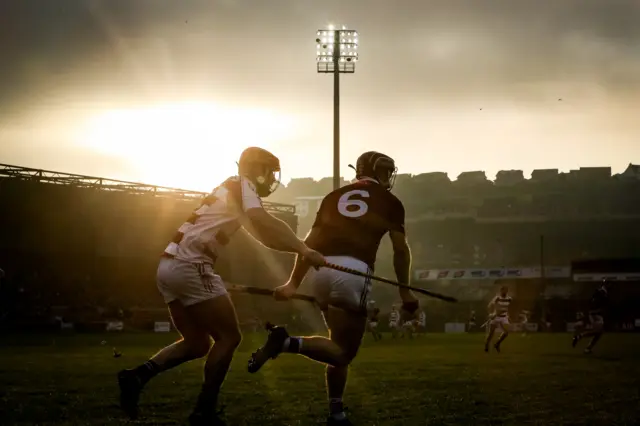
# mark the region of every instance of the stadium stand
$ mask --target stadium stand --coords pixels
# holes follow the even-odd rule
[[[198,192],[10,166],[0,166],[0,226],[3,231],[0,237],[0,263],[6,275],[2,285],[3,324],[39,327],[55,318],[59,321],[85,325],[109,319],[131,319],[136,312],[137,323],[150,324],[155,317],[166,320],[167,315],[160,297],[155,286],[155,273],[159,257],[173,234],[205,194]],[[293,259],[291,255],[271,252],[240,232],[219,260],[217,268],[226,281],[238,284],[272,286],[274,282],[283,282],[288,275]],[[264,207],[295,229],[297,222],[293,206],[264,202]],[[247,266],[246,259],[262,259]]]
[[[575,261],[633,257],[640,253],[640,167],[630,164],[626,171],[612,177],[610,168],[582,168],[561,174],[558,170],[534,170],[529,180],[518,170],[500,171],[493,182],[481,171],[465,172],[452,181],[445,172],[398,176],[394,191],[406,206],[408,235],[414,256],[415,282],[458,297],[465,302],[454,306],[426,300],[430,326],[442,330],[439,323],[466,319],[471,308],[483,313],[487,300],[501,283],[507,282],[534,320],[552,317],[554,322],[563,323],[571,320],[579,303],[592,291],[593,282],[577,282],[570,271]],[[2,235],[0,239],[0,267],[7,273],[2,287],[5,321],[20,318],[23,323],[54,317],[67,321],[98,321],[104,317],[127,318],[134,323],[148,323],[166,317],[154,281],[157,259],[171,235],[204,194],[197,192],[9,166],[0,166],[0,199]],[[233,241],[217,267],[228,282],[272,287],[285,281],[293,258],[289,255],[273,253],[242,235]],[[314,182],[313,178],[294,179],[274,193],[265,206],[304,235],[310,229],[321,198],[332,189],[330,177]],[[260,312],[291,317],[296,310],[237,295],[240,317],[251,323]],[[376,273],[393,277],[389,243],[382,243]],[[380,306],[395,302],[395,289],[377,284],[373,293]],[[637,270],[603,271],[609,273],[630,273],[624,278],[627,290],[638,285]],[[640,317],[638,307],[628,306],[623,316]]]

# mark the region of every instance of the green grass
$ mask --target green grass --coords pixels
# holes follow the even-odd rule
[[[640,425],[640,335],[606,334],[592,356],[571,349],[569,334],[512,336],[503,344],[503,352],[486,354],[482,350],[482,334],[458,335],[430,334],[411,341],[386,339],[376,343],[368,335],[352,368],[345,401],[352,420],[359,425]],[[115,403],[117,395],[115,374],[119,369],[136,365],[172,339],[171,335],[133,334],[5,336],[0,351],[0,424],[23,425],[116,425],[128,423],[121,415]],[[229,425],[314,425],[324,423],[327,407],[322,366],[298,356],[285,355],[267,365],[255,376],[245,372],[248,353],[263,341],[263,335],[247,335],[232,366],[221,397]],[[141,402],[143,418],[134,424],[155,425],[184,424],[199,390],[202,361],[196,361],[159,376],[148,385]],[[114,346],[124,353],[121,358],[113,359],[111,350]]]

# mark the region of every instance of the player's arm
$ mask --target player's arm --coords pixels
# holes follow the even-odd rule
[[[411,265],[412,257],[410,247],[407,240],[405,230],[405,211],[401,202],[396,199],[396,204],[393,208],[391,213],[389,235],[393,249],[393,261],[395,274],[399,283],[408,285],[410,282]],[[403,301],[404,309],[413,314],[418,308],[418,301],[410,290],[400,287],[399,292],[400,296]]]
[[[495,296],[489,303],[487,307],[489,312],[492,312],[494,310],[496,302],[497,296]]]
[[[303,255],[309,250],[303,241],[298,238],[290,227],[286,223],[270,214],[261,207],[259,208],[253,208],[246,211],[246,215],[250,222],[244,225],[247,230],[254,238],[267,247],[274,250],[286,252],[292,252]]]
[[[404,233],[396,230],[391,230],[389,233],[393,248],[393,263],[396,276],[399,283],[404,284],[409,284],[410,272],[412,258],[410,248]],[[401,295],[411,294],[410,290],[402,288],[400,290]]]
[[[241,220],[243,226],[254,238],[267,247],[279,251],[292,252],[304,255],[309,251],[308,247],[297,237],[291,228],[284,222],[268,213],[263,207],[261,201],[252,185],[246,179],[241,179],[238,186],[234,188],[237,202],[243,213]]]
[[[302,282],[311,265],[301,256],[297,254],[293,270],[288,283],[292,285],[296,288],[298,288]],[[315,227],[310,231],[305,239],[305,244],[313,246],[313,241],[317,239],[319,232],[319,228]]]

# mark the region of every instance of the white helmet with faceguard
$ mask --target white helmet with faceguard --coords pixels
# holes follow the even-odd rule
[[[274,154],[264,149],[257,147],[249,147],[244,150],[241,155],[238,163],[239,169],[239,174],[249,179],[255,185],[258,196],[263,197],[267,197],[276,190],[280,183],[280,175],[281,171],[279,159]]]

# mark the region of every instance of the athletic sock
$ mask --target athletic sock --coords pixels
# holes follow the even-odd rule
[[[496,344],[496,346],[498,346],[507,338],[508,334],[506,333],[502,333],[499,338]]]
[[[162,371],[160,366],[156,362],[152,360],[148,360],[148,361],[144,363],[137,367],[133,370],[137,377],[139,378],[142,385],[146,384],[149,380],[158,374]]]
[[[283,352],[295,353],[299,353],[302,346],[302,338],[298,337],[287,337],[284,342],[283,347]]]
[[[215,413],[219,391],[219,389],[215,388],[210,385],[204,384],[198,397],[197,403],[194,411],[207,415]]]
[[[343,403],[341,398],[331,398],[329,401],[329,408],[331,417],[337,420],[343,420],[347,417],[344,411]]]

